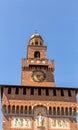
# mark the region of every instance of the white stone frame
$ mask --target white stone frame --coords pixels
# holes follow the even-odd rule
[[[49,118],[49,128],[52,129],[60,129],[58,130],[63,129],[69,130],[70,128],[69,120],[66,118]]]
[[[11,120],[11,128],[18,128],[27,129],[31,129],[32,127],[32,118],[28,117],[12,117]]]

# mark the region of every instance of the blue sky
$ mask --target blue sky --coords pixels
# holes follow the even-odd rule
[[[43,37],[45,45],[47,45],[48,46],[47,51],[47,57],[50,59],[54,59],[55,61],[55,76],[56,86],[67,87],[74,87],[78,88],[78,0],[72,1],[74,0],[1,0],[0,3],[0,84],[16,84],[20,85],[21,83],[21,61],[22,57],[26,57],[26,48],[30,37],[35,31],[33,30],[37,29],[39,34]]]

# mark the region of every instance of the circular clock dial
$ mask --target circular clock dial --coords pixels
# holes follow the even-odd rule
[[[33,80],[37,82],[41,82],[45,80],[46,76],[46,75],[43,71],[39,70],[35,70],[33,71],[31,76]]]

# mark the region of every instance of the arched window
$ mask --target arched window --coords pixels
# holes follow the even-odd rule
[[[70,106],[69,110],[69,114],[71,117],[72,113],[72,108]]]
[[[65,115],[68,115],[68,108],[66,106],[65,111]]]
[[[61,108],[57,107],[57,115],[60,115],[60,109]]]
[[[15,113],[15,106],[12,106],[12,113]]]
[[[20,110],[20,114],[23,114],[23,106],[21,106]]]
[[[16,109],[16,113],[19,114],[19,106],[17,106]]]
[[[38,46],[38,41],[35,41],[35,45]]]
[[[52,109],[53,108],[49,107],[49,115],[53,114],[52,113]]]
[[[29,114],[33,113],[32,112],[31,106],[29,106]]]
[[[53,115],[56,115],[56,109],[57,108],[53,107]]]
[[[34,54],[34,58],[40,58],[40,52],[38,51],[37,50]]]
[[[64,108],[62,106],[61,111],[61,115],[64,115]]]
[[[24,110],[24,114],[27,114],[27,106],[25,106]]]

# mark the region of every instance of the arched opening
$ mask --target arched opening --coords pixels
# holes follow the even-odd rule
[[[38,41],[35,41],[35,45],[38,46]]]
[[[71,117],[72,113],[72,108],[70,106],[69,110],[69,114]]]
[[[36,117],[37,126],[43,129],[43,125],[44,126],[46,122],[45,123],[45,119],[47,112],[47,107],[43,105],[36,105],[35,107],[34,105],[33,111],[34,109],[34,114],[33,112],[35,119]]]
[[[68,115],[68,108],[66,106],[65,110],[65,114]]]
[[[49,115],[53,114],[52,113],[52,109],[53,108],[49,107]]]
[[[62,106],[61,111],[61,115],[64,115],[64,108]]]
[[[25,106],[24,111],[25,114],[27,114],[27,106]]]
[[[57,107],[57,115],[60,115],[60,109],[61,108]]]
[[[57,108],[53,107],[53,115],[56,115],[56,109]]]
[[[41,112],[43,114],[41,115],[46,115],[47,113],[47,107],[44,105],[35,105],[33,109],[34,116],[36,113],[36,115]]]
[[[23,106],[21,106],[20,110],[20,114],[23,114]]]
[[[15,113],[15,106],[12,106],[12,113]]]
[[[8,109],[8,113],[12,112],[11,111],[11,106],[9,104]]]
[[[31,106],[29,106],[29,114],[33,113],[32,112]]]
[[[34,58],[40,58],[40,52],[38,51],[37,50],[34,54]]]
[[[16,109],[16,113],[19,114],[19,106],[17,106]]]

